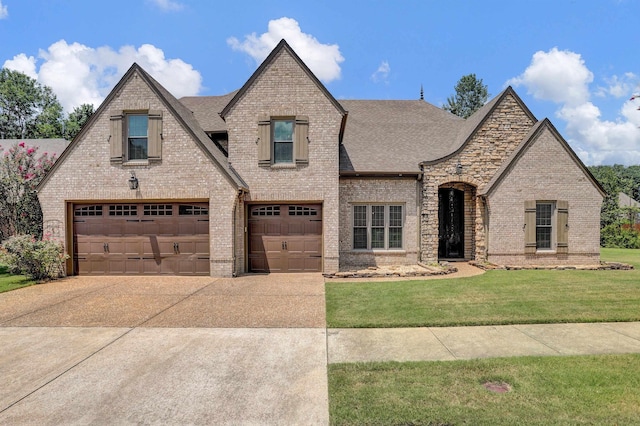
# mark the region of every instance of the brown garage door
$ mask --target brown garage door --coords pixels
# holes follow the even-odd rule
[[[163,274],[180,275],[209,275],[209,222],[208,205],[204,203],[145,203],[143,204],[99,204],[74,206],[74,250],[75,272],[82,275],[86,274],[107,275]]]
[[[318,272],[322,270],[322,209],[320,205],[256,205],[249,208],[249,267],[251,272]]]

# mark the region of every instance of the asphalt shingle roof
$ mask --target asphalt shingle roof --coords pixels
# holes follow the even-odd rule
[[[421,161],[440,157],[449,153],[464,120],[429,103],[419,100],[342,100],[341,103],[348,112],[348,116],[340,153],[340,170],[344,172],[420,172],[419,165]]]
[[[221,118],[219,114],[223,109],[233,98],[238,91],[237,90],[228,94],[219,96],[193,96],[180,98],[179,101],[187,108],[193,112],[193,114],[203,129],[207,132],[225,132],[227,129],[225,121]]]

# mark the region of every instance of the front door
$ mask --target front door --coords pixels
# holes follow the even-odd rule
[[[439,242],[438,255],[439,259],[459,259],[464,258],[464,192],[453,188],[441,188],[438,193],[439,199]]]

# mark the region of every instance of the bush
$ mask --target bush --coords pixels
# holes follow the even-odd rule
[[[640,248],[640,232],[630,227],[618,222],[605,226],[601,231],[601,246],[609,248],[623,248],[636,249]]]
[[[64,276],[64,263],[68,256],[64,254],[62,245],[57,242],[46,240],[38,240],[30,235],[18,235],[10,238],[3,242],[0,254],[0,261],[7,266],[10,273],[19,274],[23,274],[32,279],[40,281],[44,280],[60,278]]]

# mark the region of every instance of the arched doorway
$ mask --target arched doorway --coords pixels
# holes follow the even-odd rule
[[[438,259],[461,259],[465,258],[465,215],[464,211],[465,197],[465,192],[452,186],[448,188],[440,188],[438,191],[438,197],[439,207],[438,211],[439,233]]]

